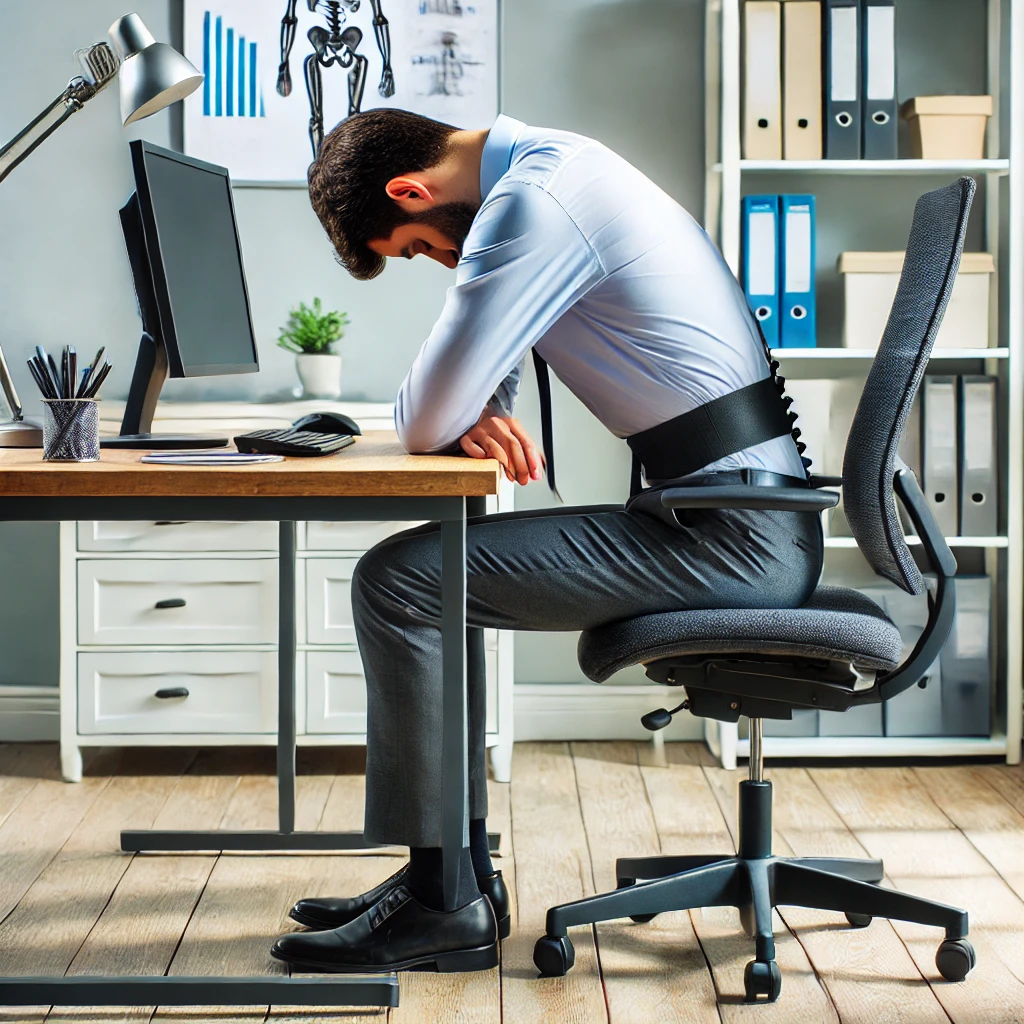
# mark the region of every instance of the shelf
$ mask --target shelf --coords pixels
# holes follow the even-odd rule
[[[838,736],[794,737],[764,737],[764,754],[766,758],[845,758],[868,757],[959,757],[998,756],[1006,754],[1007,744],[1005,736],[998,735],[990,737],[862,737]],[[743,758],[749,757],[749,740],[740,738],[737,742],[737,756]]]
[[[778,359],[810,361],[820,360],[873,361],[878,350],[840,347],[820,347],[792,348],[780,347],[772,349],[772,356]],[[1010,351],[1006,348],[977,348],[937,348],[932,351],[930,360],[999,359],[1007,359]]]
[[[740,159],[739,166],[740,172],[763,173],[788,172],[839,174],[884,175],[910,175],[964,173],[993,173],[1004,175],[1009,172],[1009,160],[919,160],[911,159],[889,160],[822,160],[808,161],[786,160],[773,161]],[[722,166],[719,162],[712,167],[719,174],[722,170]]]
[[[946,542],[949,547],[981,548],[1008,548],[1008,536],[967,536],[965,537],[945,537]],[[856,539],[851,536],[829,536],[824,538],[824,548],[843,549],[857,549]],[[905,536],[905,542],[911,546],[920,545],[920,538],[916,536]]]

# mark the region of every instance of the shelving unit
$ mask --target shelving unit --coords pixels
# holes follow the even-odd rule
[[[1024,63],[1024,0],[987,0],[976,7],[986,19],[987,90],[993,97],[996,111],[988,124],[985,160],[788,161],[744,160],[741,151],[741,0],[706,0],[705,41],[705,134],[706,176],[704,226],[735,274],[740,271],[741,197],[748,192],[774,189],[760,182],[770,175],[804,176],[791,191],[814,192],[815,177],[919,178],[922,193],[964,173],[977,177],[980,186],[972,217],[983,219],[982,248],[996,256],[988,348],[934,350],[932,360],[948,372],[986,373],[1000,378],[1001,428],[1005,445],[1000,481],[1003,533],[994,537],[948,537],[951,547],[983,550],[986,572],[995,577],[992,636],[997,700],[990,737],[765,737],[765,754],[770,757],[930,757],[1004,755],[1010,764],[1021,760],[1024,630],[1024,324],[1024,132],[1012,130],[1024,109],[1024,74],[1014,73]],[[819,337],[819,348],[775,350],[783,375],[795,379],[865,377],[875,352],[837,347],[839,338]],[[708,721],[705,734],[712,750],[727,768],[749,752],[747,741],[738,738],[737,726]],[[826,537],[826,552],[857,547],[852,537]],[[944,20],[955,33],[960,17]],[[819,206],[819,222],[829,214]],[[945,367],[954,361],[967,367]]]

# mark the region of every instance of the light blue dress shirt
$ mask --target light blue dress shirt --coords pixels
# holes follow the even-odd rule
[[[511,414],[525,357],[534,345],[551,369],[615,436],[628,437],[769,376],[764,350],[741,288],[707,234],[680,205],[622,158],[592,139],[561,131],[531,127],[502,114],[489,132],[481,160],[481,205],[468,234],[443,311],[409,371],[396,400],[396,426],[406,449],[420,454],[448,449],[474,425],[489,402]],[[752,467],[802,477],[804,472],[794,441],[786,435],[729,456],[702,471]]]

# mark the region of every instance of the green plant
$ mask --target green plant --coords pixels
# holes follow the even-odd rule
[[[335,311],[324,312],[320,298],[314,298],[312,309],[300,301],[298,308],[291,310],[286,324],[281,330],[278,341],[279,346],[297,354],[330,354],[334,343],[341,339],[344,333],[343,327],[350,323],[346,313]]]

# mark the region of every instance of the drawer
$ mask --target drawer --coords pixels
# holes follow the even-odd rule
[[[254,652],[119,652],[78,654],[78,733],[85,735],[110,734],[273,734],[276,730],[277,704],[277,654]],[[157,697],[159,691],[182,688],[188,691],[187,697]]]
[[[309,652],[306,656],[306,733],[323,735],[366,734],[366,704],[365,679],[359,654],[355,652]],[[498,719],[497,652],[487,651],[486,656],[486,680],[487,704],[486,727],[488,733],[498,732]]]
[[[124,522],[107,522],[87,521],[77,523],[78,548],[82,551],[113,552],[145,551],[149,552],[276,551],[278,547],[278,525],[272,522],[179,522],[175,521],[149,522],[136,521]]]
[[[171,645],[275,643],[277,635],[277,560],[265,559],[118,560],[84,559],[78,560],[78,640],[82,645]]]
[[[351,595],[351,580],[358,558],[308,559],[306,563],[307,642],[318,644],[355,644],[356,640],[353,622]]]
[[[309,522],[306,526],[306,535],[305,548],[312,551],[349,551],[362,553],[393,534],[422,525],[422,522]]]

